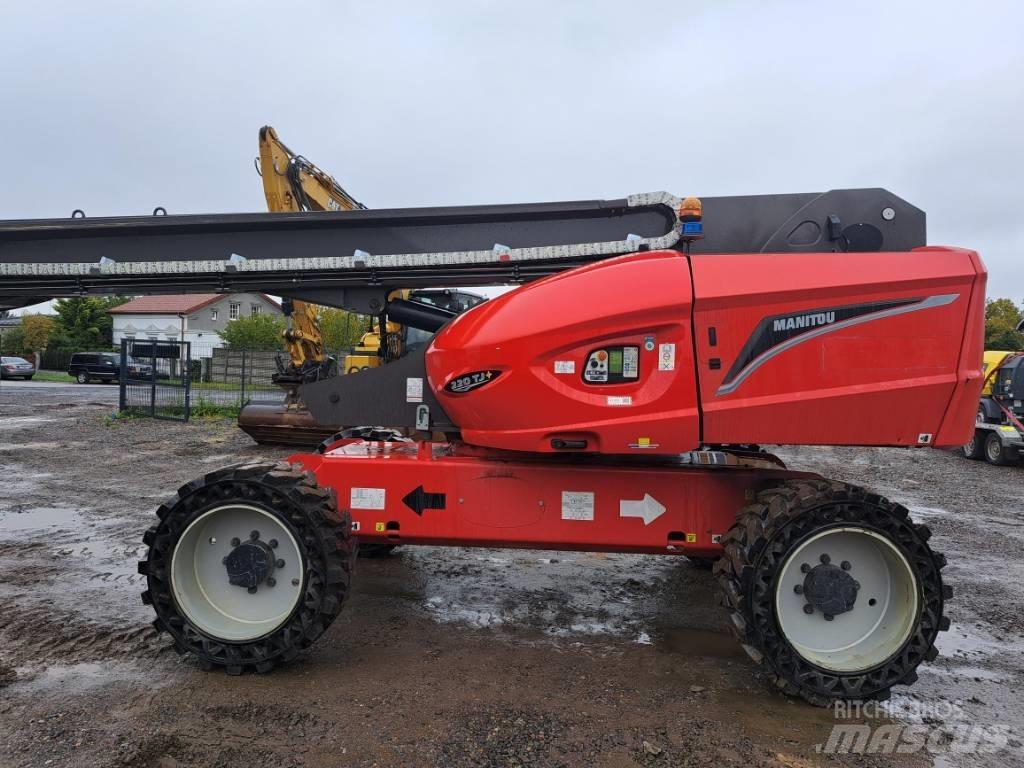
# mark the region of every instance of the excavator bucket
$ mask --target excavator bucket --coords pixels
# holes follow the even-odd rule
[[[308,410],[284,404],[251,403],[244,406],[239,413],[238,426],[256,442],[262,444],[272,444],[311,448],[318,445],[338,431],[338,428],[317,424]]]

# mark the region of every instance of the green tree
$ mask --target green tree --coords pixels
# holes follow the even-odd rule
[[[112,320],[109,310],[128,301],[127,297],[82,297],[58,300],[55,305],[56,317],[56,326],[51,338],[51,346],[55,348],[93,349],[108,348],[112,346]]]
[[[1017,331],[1016,327],[1022,321],[1022,312],[1012,300],[1005,298],[987,300],[986,305],[985,338],[985,348],[991,350],[999,350],[1014,351],[1024,349],[1024,335]]]
[[[24,337],[24,343],[28,350],[37,351],[47,348],[51,337],[57,325],[52,318],[44,315],[37,314],[23,317],[21,327]]]
[[[330,354],[336,354],[340,351],[348,349],[356,345],[368,326],[367,317],[343,310],[325,307],[321,307],[319,313],[319,320],[325,348]]]
[[[249,317],[242,317],[229,321],[220,335],[229,348],[270,351],[284,349],[282,334],[285,328],[285,323],[283,318],[261,314]]]
[[[0,331],[0,353],[7,355],[20,355],[25,354],[29,351],[25,348],[24,331],[19,327],[14,327]]]

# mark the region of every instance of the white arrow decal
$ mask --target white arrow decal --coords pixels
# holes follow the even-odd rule
[[[620,500],[620,517],[637,517],[643,519],[645,526],[650,524],[662,515],[666,511],[665,507],[649,494],[646,494],[642,500]]]

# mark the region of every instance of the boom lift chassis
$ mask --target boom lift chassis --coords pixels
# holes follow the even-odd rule
[[[182,486],[143,538],[150,551],[139,567],[148,584],[142,599],[156,610],[155,626],[207,668],[266,672],[309,647],[335,619],[349,590],[357,540],[380,544],[447,544],[647,553],[718,559],[714,570],[742,647],[780,689],[818,704],[886,697],[892,685],[913,683],[919,663],[934,658],[936,634],[949,626],[942,607],[952,592],[941,580],[944,558],[930,549],[928,528],[911,522],[905,508],[862,489],[785,468],[778,459],[754,446],[705,444],[683,451],[588,451],[587,439],[553,438],[536,451],[506,450],[488,436],[472,445],[447,409],[470,400],[444,399],[518,374],[484,369],[447,382],[432,379],[421,354],[370,372],[308,385],[300,393],[320,423],[375,424],[418,430],[416,440],[382,432],[379,439],[331,438],[317,452],[295,454],[286,463],[229,466]],[[609,202],[317,214],[204,216],[0,223],[0,306],[22,306],[45,298],[95,293],[257,290],[368,313],[401,316],[406,324],[443,322],[425,308],[386,303],[395,288],[527,282],[620,255],[625,269],[648,269],[675,248],[688,256],[701,253],[909,251],[925,244],[922,212],[882,190],[848,190],[815,195],[707,199],[703,211],[709,236],[701,242],[700,207],[660,193]],[[896,300],[899,313],[948,305],[961,295],[944,286],[940,301]],[[624,348],[645,367],[654,343],[612,348],[620,366]],[[966,374],[953,400],[976,400],[981,378]],[[982,306],[973,294],[958,305],[975,325]],[[451,325],[472,325],[476,308]],[[875,299],[867,311],[888,317]],[[908,444],[930,443],[929,433]]]

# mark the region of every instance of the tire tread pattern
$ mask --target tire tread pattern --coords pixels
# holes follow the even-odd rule
[[[944,602],[952,597],[952,588],[942,583],[940,572],[946,561],[942,555],[932,552],[927,542],[931,534],[926,526],[911,523],[907,508],[858,487],[839,482],[799,478],[762,490],[739,513],[735,524],[723,538],[724,553],[713,569],[724,596],[723,603],[730,612],[732,629],[750,658],[759,665],[770,682],[787,695],[798,696],[817,706],[827,706],[836,700],[858,701],[887,699],[892,685],[913,683],[917,679],[916,668],[923,661],[932,661],[938,653],[934,644],[938,632],[950,626],[943,614]],[[775,579],[793,546],[820,528],[844,524],[872,528],[897,544],[910,563],[922,588],[920,617],[907,643],[890,659],[873,669],[856,673],[833,673],[803,660],[781,633],[774,612]]]
[[[220,469],[180,487],[174,497],[157,508],[158,524],[144,533],[143,541],[149,548],[147,559],[139,562],[139,572],[147,577],[147,588],[141,599],[154,608],[157,616],[153,624],[158,632],[168,632],[179,654],[192,653],[204,669],[221,668],[231,676],[249,672],[269,672],[278,664],[292,660],[316,641],[337,617],[350,590],[355,548],[348,511],[338,511],[333,490],[318,487],[312,474],[285,463],[247,463]],[[244,643],[228,643],[205,634],[190,623],[175,603],[170,584],[170,565],[174,547],[192,520],[210,508],[235,501],[261,506],[275,512],[289,524],[303,552],[306,568],[302,597],[289,619],[267,636]]]

